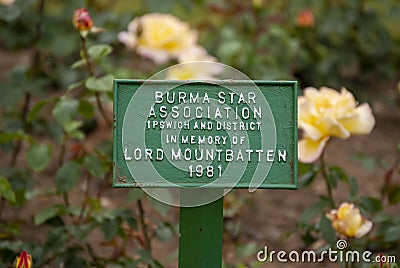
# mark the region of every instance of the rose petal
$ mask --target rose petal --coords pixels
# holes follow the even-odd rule
[[[354,207],[354,204],[346,202],[344,202],[339,206],[338,211],[338,217],[340,220],[344,219],[346,215],[352,211],[353,211]]]
[[[128,24],[128,31],[132,34],[136,35],[137,33],[137,32],[139,25],[140,18],[137,18],[133,20]]]
[[[350,137],[350,132],[345,128],[335,119],[334,118],[327,115],[327,116],[322,117],[321,119],[316,122],[316,126],[324,135],[335,136],[344,139],[346,139]]]
[[[345,234],[349,237],[354,237],[359,230],[362,225],[363,219],[358,209],[353,209],[347,213],[343,219],[343,221],[345,224]]]
[[[305,122],[299,120],[299,128],[301,128],[304,132],[305,137],[309,138],[315,141],[319,140],[323,135],[323,133],[317,128],[312,125]]]
[[[312,102],[309,101],[305,98],[301,98],[303,99],[299,99],[298,104],[298,114],[299,120],[303,121],[310,122],[312,121],[315,115],[317,115],[316,109],[315,108]]]
[[[359,238],[363,236],[369,232],[372,228],[373,226],[372,222],[368,220],[364,220],[364,222],[362,226],[358,229],[355,235],[356,238]]]
[[[316,88],[312,87],[308,87],[303,90],[304,94],[305,97],[307,98],[311,98],[311,99],[319,95],[319,91]]]
[[[325,215],[328,219],[332,221],[336,220],[338,216],[337,215],[338,211],[336,209],[332,209],[332,210],[325,214]]]
[[[298,146],[298,155],[299,161],[303,162],[304,163],[311,163],[317,160],[320,156],[323,151],[324,148],[326,143],[329,139],[329,137],[325,137],[321,139],[317,141],[316,141],[306,138],[303,139],[299,141]]]
[[[375,119],[372,113],[372,111],[370,107],[367,103],[363,103],[358,107],[354,110],[354,113],[352,117],[344,118],[339,119],[340,123],[352,134],[369,134],[372,130],[375,124]]]
[[[154,49],[143,46],[139,46],[137,49],[138,54],[139,54],[144,57],[148,58],[152,60],[158,65],[166,63],[170,58],[170,57],[166,51],[159,49]]]
[[[122,43],[129,49],[133,49],[135,46],[137,41],[135,36],[134,35],[127,32],[120,32],[118,35],[118,40]]]
[[[340,97],[340,93],[337,91],[331,88],[324,86],[322,86],[319,93],[320,95],[325,96],[330,99],[333,100],[334,100]]]

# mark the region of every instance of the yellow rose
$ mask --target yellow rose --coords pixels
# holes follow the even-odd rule
[[[197,33],[189,28],[191,27],[177,18],[169,14],[151,13],[134,19],[128,26],[128,32],[121,32],[118,36],[119,40],[123,43],[130,49],[135,49],[140,55],[152,59],[155,63],[160,64],[164,63],[172,58],[176,58],[181,53],[191,47],[194,46],[197,40]]]
[[[218,64],[212,64],[217,61],[214,56],[209,55],[205,49],[199,46],[195,46],[185,51],[178,56],[178,61],[183,64],[176,65],[169,68],[167,72],[167,79],[174,80],[209,80],[216,79],[216,76],[223,71],[222,65]]]
[[[332,210],[326,214],[327,218],[331,220],[332,226],[339,235],[344,236],[350,238],[359,238],[363,236],[367,233],[372,229],[372,222],[364,218],[360,213],[359,209],[355,208],[354,204],[345,202],[340,205],[338,209]]]
[[[369,105],[365,103],[358,106],[352,94],[343,87],[340,92],[333,89],[325,87],[321,87],[319,91],[315,88],[309,87],[304,90],[304,96],[298,97],[299,128],[303,130],[303,139],[300,140],[298,148],[299,158],[300,162],[311,163],[318,159],[322,152],[326,143],[332,135],[347,140],[351,135],[366,134],[371,132],[375,124],[375,119]]]

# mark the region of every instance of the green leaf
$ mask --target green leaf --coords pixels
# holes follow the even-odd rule
[[[66,228],[74,237],[80,240],[82,240],[86,239],[86,238],[90,232],[91,231],[93,230],[94,226],[93,224],[81,224],[77,226],[71,225],[67,225]]]
[[[238,258],[243,259],[256,254],[259,250],[259,246],[258,244],[254,242],[251,242],[246,244],[237,246],[236,250],[235,248],[236,255]]]
[[[20,241],[1,240],[0,241],[0,248],[3,252],[4,249],[12,250],[10,251],[17,252],[21,251],[21,249],[23,249],[25,245],[24,242]],[[1,267],[3,268],[5,266]]]
[[[323,236],[328,243],[330,243],[330,245],[335,245],[337,239],[335,230],[333,229],[331,221],[324,215],[326,214],[322,214],[321,216],[320,223],[320,230]]]
[[[105,240],[109,241],[111,240],[117,235],[119,226],[117,221],[112,219],[105,219],[101,224],[101,230],[102,230],[104,234]]]
[[[84,159],[83,164],[89,173],[93,176],[99,178],[104,179],[106,171],[106,170],[101,161],[99,158],[92,155],[87,155]]]
[[[354,200],[356,197],[358,193],[358,185],[356,180],[352,177],[349,180],[348,185],[349,183],[350,191],[349,198],[350,200]]]
[[[61,225],[61,227],[52,228],[47,235],[46,239],[45,240],[44,248],[45,252],[54,253],[62,253],[65,251],[65,247],[60,247],[60,245],[66,245],[70,236],[69,236],[67,231],[65,227]]]
[[[64,130],[68,133],[70,134],[78,130],[83,124],[83,122],[82,121],[72,120],[74,121],[69,121],[64,124]]]
[[[73,131],[69,132],[69,136],[72,138],[79,139],[79,140],[83,140],[85,138],[85,134],[81,131],[77,129],[74,129],[76,130],[71,130]]]
[[[28,150],[26,155],[26,159],[28,164],[34,171],[38,172],[42,170],[48,166],[50,164],[51,160],[51,154],[52,150],[50,144],[46,145],[33,144]]]
[[[67,89],[67,92],[71,91],[79,87],[84,85],[85,81],[86,80],[81,80],[83,81],[80,81],[70,84]]]
[[[0,19],[5,21],[8,22],[12,22],[16,20],[22,13],[20,9],[17,4],[13,4],[9,6],[6,6],[0,5]]]
[[[336,188],[339,180],[346,181],[348,180],[348,178],[346,174],[342,168],[341,167],[333,166],[328,168],[327,180],[330,185],[334,188]]]
[[[372,156],[365,155],[361,154],[356,154],[352,159],[359,161],[363,168],[369,171],[373,171],[378,165],[378,160],[376,157]]]
[[[81,166],[78,164],[74,162],[70,162],[66,163],[57,171],[56,176],[56,188],[58,193],[64,193],[71,190],[74,186],[80,177],[81,175]]]
[[[388,228],[385,234],[385,241],[390,242],[396,242],[400,241],[400,225],[393,225]]]
[[[326,198],[321,198],[321,200],[305,210],[300,217],[299,223],[306,223],[310,221],[312,219],[317,216],[317,214],[322,212],[328,205],[329,207],[330,201]]]
[[[309,246],[310,245],[316,241],[316,238],[314,238],[312,233],[310,232],[312,232],[310,229],[306,229],[306,232],[303,234],[301,236],[302,239],[305,244],[305,245]]]
[[[91,77],[86,80],[85,85],[88,90],[100,92],[112,92],[113,88],[113,82],[114,76],[110,74],[109,74],[102,77],[98,78]]]
[[[12,202],[15,202],[16,200],[15,194],[8,180],[4,177],[1,177],[0,175],[0,196]]]
[[[83,99],[81,101],[80,99],[78,110],[81,115],[86,119],[93,117],[94,113],[94,109],[93,105],[89,102]]]
[[[71,121],[73,117],[76,113],[79,106],[79,101],[74,99],[61,98],[57,103],[53,109],[52,113],[57,122],[63,126],[64,126]]]
[[[371,197],[362,197],[360,200],[359,204],[360,208],[364,209],[366,211],[373,213],[377,212],[381,210],[382,210],[382,205],[379,199]]]
[[[388,196],[389,202],[391,205],[395,205],[400,202],[400,185],[390,185],[388,189]]]
[[[318,173],[319,166],[311,166],[309,170],[303,174],[300,178],[300,181],[303,186],[310,186],[316,177],[316,176]]]
[[[85,66],[86,62],[85,59],[80,59],[78,60],[71,65],[71,68],[74,69],[81,68],[79,67]]]
[[[145,194],[143,190],[139,188],[132,188],[129,192],[127,197],[127,201],[130,202],[136,201],[142,198]]]
[[[29,112],[27,116],[27,120],[28,122],[32,122],[37,116],[37,115],[40,111],[49,101],[50,100],[44,100],[37,102]]]
[[[36,213],[34,217],[34,221],[36,225],[39,225],[53,218],[58,215],[58,209],[54,206],[50,206]]]
[[[6,132],[0,132],[0,144],[2,144],[10,142],[16,140],[27,140],[30,142],[34,141],[33,140],[30,136],[26,134],[21,131],[17,131],[19,132],[4,133]]]
[[[171,239],[173,235],[173,231],[172,226],[165,223],[161,224],[160,224],[156,230],[156,234],[159,240],[164,242],[169,240]]]
[[[92,46],[88,49],[89,58],[97,60],[100,59],[106,56],[112,52],[113,50],[113,49],[110,45],[104,44],[100,44]]]

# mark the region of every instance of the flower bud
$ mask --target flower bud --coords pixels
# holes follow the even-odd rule
[[[344,236],[350,238],[354,238],[352,237],[358,238],[362,237],[370,231],[372,227],[372,222],[364,218],[361,214],[358,208],[357,208],[351,203],[344,202],[340,205],[338,209],[332,210],[326,214],[327,218],[331,220],[332,226],[339,235]]]
[[[301,27],[307,28],[308,27],[313,27],[314,25],[314,15],[311,10],[303,10],[297,17],[297,24]]]
[[[15,267],[18,268],[31,268],[33,263],[32,260],[31,255],[26,252],[27,251],[22,251],[18,257],[17,258],[15,262]]]
[[[91,29],[93,25],[93,22],[91,18],[89,13],[86,8],[79,8],[81,9],[77,9],[74,13],[73,19],[73,23],[76,29],[81,32],[89,32]]]

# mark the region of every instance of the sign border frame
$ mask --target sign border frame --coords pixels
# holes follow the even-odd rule
[[[293,80],[153,80],[131,79],[114,79],[113,84],[113,176],[112,187],[116,188],[175,188],[194,187],[215,189],[219,188],[221,189],[225,188],[244,189],[249,188],[249,183],[243,183],[246,185],[241,185],[242,183],[237,183],[233,187],[222,184],[217,185],[217,187],[210,187],[197,183],[184,183],[184,187],[173,187],[160,184],[136,182],[124,182],[124,177],[118,174],[116,161],[118,156],[118,147],[117,143],[119,140],[117,134],[118,130],[117,121],[116,108],[118,97],[118,91],[117,89],[120,84],[139,84],[149,83],[154,84],[183,83],[207,83],[216,84],[214,83],[222,84],[226,83],[231,84],[253,83],[257,85],[262,84],[274,85],[278,86],[281,85],[290,86],[294,89],[292,93],[294,101],[293,110],[293,125],[294,123],[293,134],[294,139],[293,143],[293,154],[294,158],[292,163],[288,163],[292,166],[292,176],[291,181],[294,183],[286,183],[268,184],[266,188],[260,185],[259,189],[298,189],[298,111],[297,98],[298,82]],[[122,182],[117,182],[118,179]]]

